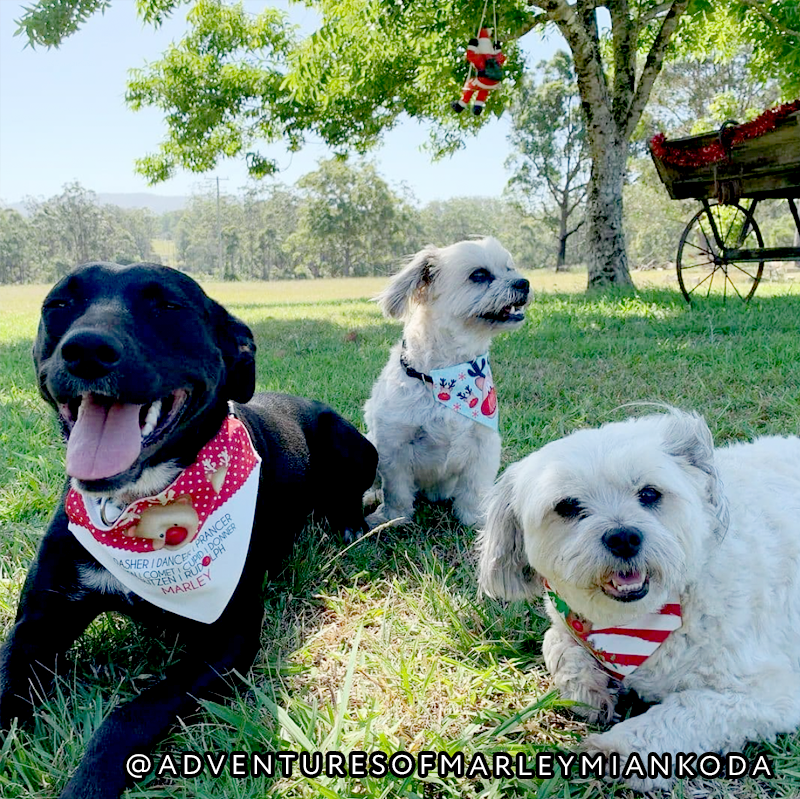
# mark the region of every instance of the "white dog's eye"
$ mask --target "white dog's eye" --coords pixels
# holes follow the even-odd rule
[[[494,277],[488,269],[484,268],[479,268],[472,272],[469,277],[472,282],[479,283],[491,283],[494,279]]]
[[[646,507],[652,506],[658,503],[662,496],[661,492],[652,486],[646,486],[638,492],[639,503]]]
[[[586,509],[577,498],[565,498],[556,504],[554,511],[560,516],[565,519],[584,518],[587,514]]]

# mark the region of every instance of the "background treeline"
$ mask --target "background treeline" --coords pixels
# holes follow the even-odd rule
[[[570,58],[559,52],[517,87],[510,113],[508,185],[502,197],[480,197],[482,165],[475,166],[475,195],[420,205],[406,185],[390,186],[370,161],[330,158],[289,187],[270,178],[218,196],[212,183],[205,192],[191,196],[183,210],[164,213],[101,204],[93,192],[77,183],[67,184],[55,198],[26,201],[23,212],[0,207],[0,283],[50,283],[79,263],[91,260],[162,262],[197,275],[230,280],[260,280],[378,275],[394,272],[402,258],[428,244],[444,245],[475,235],[492,235],[500,239],[523,269],[578,266],[586,262],[585,194],[589,168],[583,122]],[[750,119],[778,100],[775,82],[754,83],[745,71],[750,54],[746,49],[723,63],[715,60],[683,61],[668,66],[633,144],[624,189],[624,225],[630,266],[635,269],[671,268],[682,231],[700,204],[670,201],[647,154],[646,140],[660,129],[674,137],[716,128],[724,119]],[[767,246],[786,245],[797,239],[787,206],[776,201],[759,209],[759,224]]]
[[[387,274],[395,270],[399,260],[430,242],[442,245],[476,234],[494,234],[503,241],[524,268],[541,267],[553,262],[554,244],[544,222],[526,214],[508,199],[469,196],[418,206],[404,188],[389,187],[370,162],[348,163],[333,159],[291,186],[267,182],[236,195],[223,192],[218,205],[215,190],[189,197],[186,208],[157,215],[147,209],[129,209],[99,204],[95,193],[76,183],[66,185],[60,195],[41,201],[27,201],[24,214],[10,208],[0,209],[0,283],[49,282],[68,272],[75,264],[99,258],[123,263],[145,260],[167,263],[196,275],[227,279],[258,280]]]
[[[430,242],[443,245],[477,234],[495,234],[512,252],[522,268],[554,267],[560,242],[545,213],[529,209],[511,197],[460,197],[419,206],[404,187],[390,187],[369,162],[348,163],[334,159],[323,163],[292,186],[268,182],[237,195],[222,193],[218,206],[215,191],[191,196],[185,209],[157,215],[146,209],[131,209],[99,204],[95,193],[77,183],[66,185],[60,195],[41,201],[28,200],[24,214],[9,208],[0,209],[0,284],[51,282],[79,263],[99,259],[124,263],[145,260],[167,263],[194,274],[217,278],[257,280],[386,274],[396,269],[399,260]],[[637,201],[631,204],[629,238],[635,263],[662,265],[671,259],[686,214],[673,209],[655,180],[641,180],[631,186]],[[567,264],[582,262],[580,230],[569,241]],[[651,212],[656,205],[666,209],[669,218]]]
[[[95,194],[78,183],[67,184],[59,195],[43,200],[27,200],[24,213],[0,207],[0,283],[52,282],[80,262],[103,259],[124,263],[145,260],[160,261],[194,274],[220,279],[257,280],[377,275],[392,273],[402,258],[430,243],[442,246],[473,235],[493,235],[500,239],[523,269],[579,266],[587,261],[585,202],[590,163],[571,58],[561,51],[516,86],[511,106],[507,189],[502,197],[480,197],[482,164],[475,163],[475,195],[420,205],[406,185],[390,186],[369,160],[326,159],[290,187],[268,178],[237,191],[218,194],[211,183],[206,192],[193,195],[182,210],[163,213],[100,204]],[[744,47],[725,59],[683,60],[667,65],[631,147],[624,191],[624,228],[631,268],[671,268],[682,231],[699,206],[695,201],[672,202],[657,178],[645,142],[660,129],[675,137],[718,127],[726,119],[748,120],[779,100],[775,80],[754,80],[746,70],[753,52]],[[758,220],[767,246],[792,244],[794,224],[785,203],[772,202],[759,210]]]
[[[0,209],[0,284],[52,282],[78,263],[99,259],[127,263],[144,260],[166,263],[196,275],[225,279],[254,280],[377,275],[393,273],[402,258],[429,243],[444,245],[478,233],[498,236],[523,269],[555,267],[562,247],[556,215],[547,207],[535,208],[509,194],[503,197],[460,197],[419,206],[404,188],[391,188],[368,162],[351,163],[334,160],[324,162],[292,186],[272,183],[219,197],[219,227],[215,190],[192,196],[184,209],[156,215],[149,210],[98,204],[96,194],[77,183],[66,185],[60,195],[41,201],[28,201],[25,214],[9,208]],[[632,264],[637,268],[671,267],[679,238],[697,203],[669,201],[647,158],[632,163],[626,201],[626,235]],[[763,225],[768,243],[792,243],[792,219],[781,205],[766,214],[771,223]],[[582,264],[585,245],[578,227],[563,253],[566,267]]]
[[[572,58],[563,50],[528,72],[514,88],[508,110],[510,121],[507,187],[502,197],[481,197],[482,163],[475,163],[475,195],[420,205],[406,185],[389,186],[371,161],[330,158],[290,186],[266,178],[237,191],[218,194],[213,186],[189,198],[185,208],[157,215],[148,210],[100,204],[95,194],[78,183],[68,184],[58,196],[25,202],[25,213],[0,207],[0,283],[52,282],[80,262],[99,259],[128,262],[153,259],[193,273],[220,279],[260,280],[373,275],[393,272],[402,258],[429,243],[445,245],[472,235],[494,235],[506,245],[522,268],[568,268],[588,261],[586,198],[591,162]],[[630,147],[623,193],[623,222],[630,268],[671,268],[682,231],[699,206],[695,201],[672,202],[658,180],[645,143],[656,131],[668,131],[671,138],[718,128],[725,120],[749,120],[780,100],[779,81],[748,69],[755,55],[752,46],[736,46],[729,52],[682,58],[665,64]],[[796,239],[793,221],[784,202],[759,209],[758,220],[767,246],[787,245]]]

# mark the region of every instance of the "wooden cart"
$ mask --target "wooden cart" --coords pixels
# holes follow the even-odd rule
[[[765,261],[800,261],[800,246],[765,247],[755,215],[759,202],[765,199],[786,199],[800,237],[800,218],[795,200],[800,199],[800,110],[792,110],[769,122],[769,131],[746,139],[740,133],[745,126],[726,123],[720,131],[669,141],[657,136],[651,143],[651,153],[657,170],[672,199],[698,198],[703,206],[692,218],[681,236],[676,261],[679,285],[687,303],[702,297],[732,295],[746,302],[752,297],[762,276]],[[783,109],[800,109],[800,102]],[[741,199],[750,199],[748,207],[740,204]]]

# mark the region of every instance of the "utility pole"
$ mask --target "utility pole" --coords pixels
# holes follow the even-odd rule
[[[223,265],[222,242],[221,223],[220,194],[220,179],[217,175],[216,180],[216,217],[217,233],[218,255],[218,268],[221,279],[225,279],[225,275]]]

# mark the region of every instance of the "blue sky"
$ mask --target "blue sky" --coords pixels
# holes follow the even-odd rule
[[[95,17],[57,50],[25,48],[23,38],[15,36],[16,20],[31,0],[0,0],[0,200],[13,204],[27,197],[44,198],[58,194],[65,183],[75,181],[98,193],[147,192],[165,195],[183,195],[202,190],[215,175],[225,179],[223,191],[235,192],[247,182],[245,169],[239,161],[227,161],[206,176],[186,172],[152,188],[134,170],[134,158],[155,151],[165,131],[159,111],[151,109],[135,112],[127,108],[123,100],[128,70],[157,59],[170,42],[179,40],[185,27],[185,6],[158,30],[143,26],[136,15],[134,0],[116,0],[105,15]],[[406,183],[420,203],[464,195],[499,196],[509,176],[503,165],[508,153],[508,114],[468,141],[466,148],[451,158],[435,163],[420,148],[427,138],[426,127],[409,119],[386,135],[383,146],[372,155],[382,175],[392,184]],[[291,184],[329,154],[322,143],[311,143],[302,153],[291,155],[277,145],[272,152],[281,168],[280,181]],[[532,33],[522,41],[530,63],[549,58],[558,46],[558,38],[551,34],[546,41]],[[313,25],[314,19],[303,7],[292,6],[293,19],[303,26]],[[264,3],[248,0],[247,6],[257,11]]]

